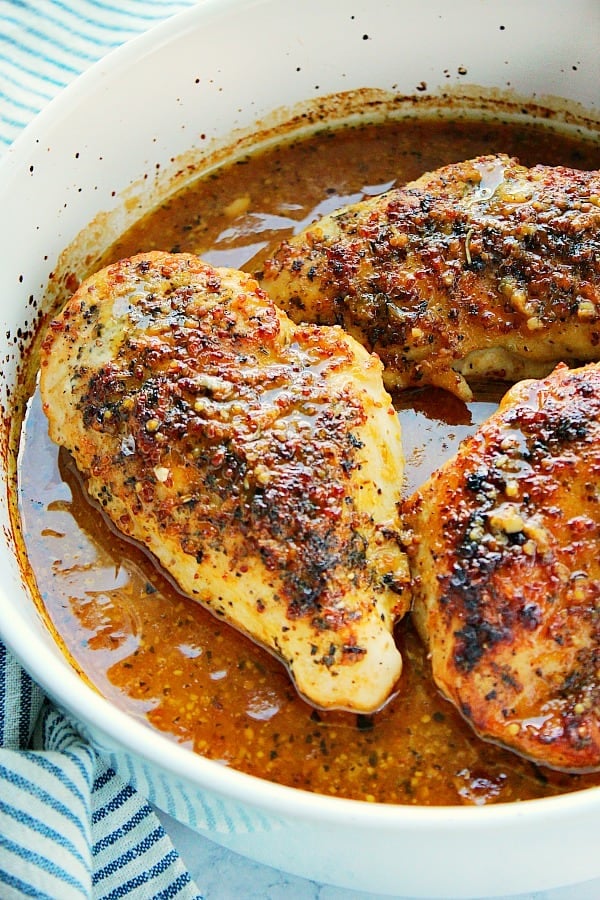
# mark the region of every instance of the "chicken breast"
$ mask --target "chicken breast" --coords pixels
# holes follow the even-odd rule
[[[373,712],[393,691],[401,670],[401,659],[392,635],[394,620],[408,608],[407,565],[399,546],[397,505],[403,472],[400,426],[382,382],[380,362],[338,328],[298,327],[274,306],[252,277],[235,271],[213,268],[193,256],[152,252],[113,264],[84,282],[50,327],[41,352],[41,393],[52,439],[70,451],[92,496],[121,532],[148,547],[184,592],[277,654],[287,666],[301,694],[317,706]]]
[[[558,361],[581,362],[600,359],[600,173],[539,165],[529,170],[503,154],[449,165],[404,186],[330,214],[283,244],[265,266],[261,284],[295,321],[340,324],[384,361],[386,386],[402,388],[429,384],[445,388],[465,400],[472,398],[469,383],[482,379],[508,380],[545,376]]]
[[[429,646],[434,680],[479,734],[548,766],[575,772],[600,769],[600,365],[592,364],[573,371],[562,365],[543,380],[522,382],[508,391],[498,411],[462,444],[456,457],[437,471],[406,505],[407,522],[413,533],[409,554],[414,577],[415,619],[420,633]]]

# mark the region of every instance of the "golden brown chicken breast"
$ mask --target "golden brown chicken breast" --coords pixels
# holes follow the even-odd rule
[[[472,396],[467,382],[487,378],[510,381],[546,375],[557,362],[600,360],[600,173],[539,165],[529,170],[502,154],[446,166],[403,187],[331,213],[285,243],[266,264],[261,282],[273,299],[297,321],[341,324],[368,348],[378,353],[384,363],[387,387],[431,384],[445,388],[467,400]]]
[[[186,593],[276,653],[289,668],[300,692],[315,705],[372,712],[383,704],[398,680],[402,662],[392,636],[393,621],[408,608],[406,556],[399,550],[397,504],[404,469],[399,424],[381,379],[381,363],[338,328],[297,327],[274,306],[250,275],[211,267],[193,256],[152,252],[113,264],[84,282],[48,331],[41,355],[41,391],[52,438],[71,452],[89,491],[120,531],[147,546]]]
[[[434,680],[481,736],[497,741],[541,763],[564,770],[581,771],[600,768],[600,365],[593,364],[573,371],[562,365],[542,381],[524,381],[508,391],[499,409],[409,501],[405,514],[413,535],[410,551],[417,625],[430,650]]]

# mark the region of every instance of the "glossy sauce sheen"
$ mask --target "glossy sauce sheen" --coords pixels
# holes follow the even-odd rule
[[[381,712],[369,717],[316,711],[298,697],[281,663],[193,602],[182,597],[144,552],[119,537],[86,499],[73,465],[49,440],[38,396],[33,396],[24,429],[21,456],[20,502],[27,550],[49,618],[78,666],[101,692],[123,708],[204,755],[260,777],[312,791],[378,802],[421,804],[477,804],[534,798],[600,784],[600,775],[570,776],[539,768],[509,752],[478,739],[432,685],[426,655],[408,620],[397,627],[397,638],[406,663],[398,693]],[[598,169],[600,154],[597,143],[570,141],[547,129],[476,123],[415,120],[329,132],[244,159],[201,180],[140,223],[113,247],[105,262],[152,249],[195,252],[211,263],[257,271],[278,242],[328,211],[416,177],[440,165],[488,152],[514,153],[526,166],[540,162]],[[403,423],[408,494],[496,407],[499,390],[485,388],[469,406],[441,391],[410,392],[394,397]]]

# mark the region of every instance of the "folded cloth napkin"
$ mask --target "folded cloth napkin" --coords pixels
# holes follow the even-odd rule
[[[0,0],[0,149],[13,141],[23,127],[70,81],[109,51],[157,23],[194,4],[198,0],[127,0],[126,4],[111,0],[70,0]]]
[[[29,897],[68,900],[75,898],[181,898],[201,897],[149,803],[110,769],[25,672],[0,641],[0,897],[4,899]],[[193,1],[131,0],[124,4],[78,0],[66,4],[63,0],[0,0],[0,150],[9,145],[33,116],[72,79],[109,50],[161,20],[191,5]]]
[[[42,693],[4,646],[0,644],[0,831],[0,896],[5,900],[27,897],[78,900],[85,898],[197,898],[201,897],[149,803],[102,762],[93,749]]]

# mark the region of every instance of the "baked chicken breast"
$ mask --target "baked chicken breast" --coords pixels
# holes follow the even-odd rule
[[[274,652],[287,665],[300,693],[317,707],[372,711],[380,707],[393,690],[401,670],[401,659],[392,635],[393,622],[408,609],[407,564],[399,545],[397,507],[403,472],[400,426],[382,382],[380,361],[338,328],[299,327],[278,310],[250,275],[212,267],[192,255],[151,252],[112,264],[84,282],[50,326],[41,351],[41,393],[52,439],[71,453],[91,495],[121,532],[148,548],[185,593]]]
[[[600,364],[591,364],[573,371],[562,365],[543,380],[522,382],[509,390],[496,413],[462,444],[456,457],[440,468],[408,502],[405,512],[413,540],[408,544],[413,580],[415,622],[429,648],[434,680],[479,734],[550,767],[576,772],[600,768]]]
[[[547,375],[558,361],[583,362],[600,359],[600,173],[539,165],[528,169],[502,154],[449,165],[404,186],[331,213],[284,243],[264,266],[262,285],[293,320],[340,324],[384,361],[386,386],[402,388],[429,384],[444,388],[469,401],[471,381],[486,379],[513,381]]]

